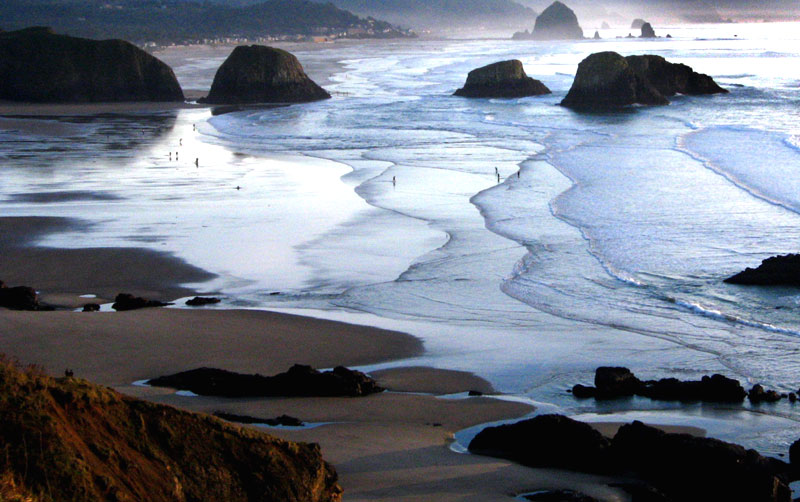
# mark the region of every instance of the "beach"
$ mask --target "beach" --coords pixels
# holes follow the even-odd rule
[[[375,42],[365,54],[363,43],[289,44],[312,77],[332,91],[333,100],[275,108],[218,109],[193,104],[0,105],[3,173],[0,226],[0,281],[35,287],[52,312],[0,311],[1,352],[60,376],[68,368],[78,377],[145,399],[207,414],[217,411],[268,418],[289,414],[311,425],[301,429],[251,427],[292,440],[317,442],[339,473],[346,500],[501,500],[534,490],[570,488],[605,501],[628,500],[604,478],[521,466],[464,452],[464,439],[475,426],[542,413],[563,413],[591,423],[608,436],[631,419],[735,442],[771,456],[784,456],[795,439],[798,413],[792,404],[723,406],[631,399],[607,402],[575,399],[566,389],[591,382],[596,367],[625,365],[643,378],[697,379],[713,372],[787,392],[797,389],[795,291],[757,292],[718,284],[719,278],[778,251],[792,251],[798,227],[791,193],[757,173],[796,160],[796,133],[783,103],[758,109],[752,103],[791,91],[791,76],[739,74],[739,42],[720,27],[709,41],[676,30],[674,42],[609,40],[601,47],[626,53],[653,52],[696,66],[733,90],[728,98],[677,98],[671,106],[605,115],[580,115],[559,107],[581,57],[599,48],[588,41],[541,46],[504,40]],[[228,399],[193,396],[141,384],[147,379],[205,366],[271,376],[297,363],[323,369],[343,365],[370,373],[388,392],[361,398]],[[554,88],[552,97],[469,101],[451,96],[471,67],[520,55],[528,72]],[[202,96],[231,47],[175,47],[156,53],[173,67],[190,99]],[[114,313],[109,306],[119,292],[175,303],[169,308]],[[195,295],[220,297],[219,305],[190,310],[183,304]],[[766,59],[775,58],[772,42],[741,37]],[[762,139],[774,147],[762,159],[749,154]],[[85,303],[103,304],[102,312],[78,312]],[[732,125],[748,110],[745,127]],[[778,172],[790,187],[795,178]]]

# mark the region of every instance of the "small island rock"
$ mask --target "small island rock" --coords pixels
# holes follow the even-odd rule
[[[656,38],[656,35],[654,30],[651,24],[649,23],[644,23],[641,28],[641,34],[640,38]]]
[[[749,267],[739,273],[724,280],[726,283],[746,285],[779,286],[800,286],[800,254],[788,254],[768,258],[762,261],[762,263],[755,269]]]
[[[0,34],[0,99],[13,101],[75,103],[93,102],[184,101],[184,95],[171,68],[156,58],[128,42],[120,40],[106,40],[100,41],[55,34],[48,28],[37,27]]]
[[[264,46],[237,46],[217,71],[208,96],[200,101],[211,104],[295,103],[308,102],[331,98],[330,94],[311,80],[306,74],[302,66],[295,56],[283,50]]]
[[[729,92],[717,85],[710,76],[695,72],[687,65],[670,63],[660,56],[648,55],[624,57],[615,52],[606,51],[590,55],[579,64],[577,74],[570,90],[560,105],[572,108],[615,108],[634,104],[653,105],[665,105],[669,103],[667,96],[672,96],[677,93],[689,95],[699,95]]]
[[[643,25],[647,23],[644,19],[638,18],[637,18],[633,20],[631,25],[631,29],[641,29]]]
[[[537,95],[547,94],[551,92],[543,83],[526,75],[522,63],[518,60],[509,60],[495,63],[470,71],[464,87],[456,91],[454,95],[463,97],[478,98],[514,98]]]

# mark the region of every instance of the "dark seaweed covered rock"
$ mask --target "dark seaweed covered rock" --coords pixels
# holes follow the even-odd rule
[[[748,393],[748,400],[755,405],[762,402],[773,403],[781,400],[783,396],[775,390],[766,390],[761,384],[755,384]]]
[[[667,433],[639,422],[634,422],[620,428],[611,443],[613,457],[621,469],[631,471],[639,477],[664,492],[670,499],[688,502],[706,502],[712,500],[740,500],[768,502],[790,502],[791,492],[787,485],[788,465],[778,460],[765,458],[753,450],[747,450],[741,446],[711,438],[696,437],[686,434]]]
[[[664,105],[669,103],[667,97],[676,94],[699,95],[729,92],[720,87],[707,75],[696,73],[687,65],[670,63],[662,57],[650,55],[623,57],[617,53],[608,51],[590,55],[579,64],[577,74],[570,90],[562,102],[562,106],[581,109],[586,108],[615,108],[634,104],[655,105]]]
[[[160,502],[199,501],[251,502],[340,502],[342,493],[335,470],[322,457],[319,445],[286,441],[255,431],[232,425],[215,418],[135,399],[78,378],[51,378],[34,369],[20,370],[0,358],[0,440],[4,453],[0,458],[0,499],[10,501],[62,501],[85,502],[137,501]]]
[[[214,416],[229,421],[244,424],[262,424],[274,427],[280,426],[289,427],[303,427],[305,424],[300,420],[294,417],[285,414],[274,418],[262,418],[219,411],[214,412]]]
[[[135,310],[144,308],[161,307],[170,305],[172,304],[135,296],[127,293],[121,293],[116,296],[115,301],[112,305],[113,310],[122,311]]]
[[[710,376],[704,376],[699,380],[688,380],[684,381],[673,378],[643,381],[637,378],[629,369],[622,367],[598,367],[595,374],[595,387],[586,386],[578,384],[572,388],[573,395],[578,398],[616,399],[635,395],[652,399],[672,401],[731,402],[742,402],[748,394],[738,381],[718,374]]]
[[[8,287],[0,280],[0,307],[15,310],[40,310],[40,306],[38,296],[35,289],[30,287],[24,286]]]
[[[225,370],[210,368],[201,368],[148,380],[149,385],[187,390],[199,395],[230,397],[308,396],[361,396],[384,391],[374,380],[363,373],[340,366],[326,372],[320,372],[308,366],[295,364],[286,372],[274,376],[250,375],[241,374]]]
[[[453,95],[465,97],[490,98],[514,98],[537,95],[547,94],[551,92],[543,83],[526,75],[522,63],[518,60],[509,60],[495,63],[470,71],[464,87],[456,91]]]
[[[800,286],[800,254],[788,254],[767,258],[756,268],[747,268],[741,272],[724,280],[727,283],[747,285],[765,285],[772,286],[777,285],[796,286]]]
[[[302,66],[295,56],[283,50],[264,46],[237,46],[217,71],[209,95],[200,101],[212,104],[286,103],[297,103],[314,101],[330,98],[330,94],[315,83],[306,75]]]
[[[656,35],[654,30],[651,24],[646,22],[642,25],[641,30],[641,34],[640,38],[656,38]]]
[[[606,466],[606,454],[609,442],[605,437],[586,423],[576,421],[561,415],[542,415],[516,423],[486,428],[476,435],[468,447],[471,452],[483,455],[504,458],[533,467],[550,467],[593,472],[603,471]]]
[[[212,297],[203,297],[197,296],[193,298],[186,301],[185,304],[189,306],[202,306],[220,303],[222,301],[218,298]]]
[[[73,102],[184,101],[184,96],[172,70],[164,63],[130,43],[120,40],[110,40],[98,41],[55,34],[50,29],[38,27],[0,34],[0,99],[14,101],[41,102]]]

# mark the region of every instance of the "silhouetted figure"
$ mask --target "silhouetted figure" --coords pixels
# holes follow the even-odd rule
[[[393,186],[396,186],[396,178],[397,177],[393,176],[392,181]]]
[[[497,174],[497,180],[499,184],[501,178],[500,177],[499,171]]]
[[[179,139],[179,146],[182,146],[182,139],[183,138]]]
[[[196,167],[199,167],[199,158],[196,158],[195,163]]]
[[[236,190],[240,190],[242,188],[240,186],[236,186]]]
[[[169,155],[169,160],[172,161],[172,153],[170,150]]]

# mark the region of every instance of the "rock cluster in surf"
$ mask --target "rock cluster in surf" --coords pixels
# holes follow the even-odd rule
[[[264,46],[237,46],[216,72],[209,95],[200,102],[212,104],[292,103],[307,102],[331,98],[330,94],[311,80],[306,74],[302,66],[295,56],[283,50]]]
[[[559,1],[555,1],[540,14],[537,18],[532,32],[527,31],[515,33],[512,38],[516,40],[523,40],[527,39],[538,40],[576,40],[583,39],[583,31],[578,22],[577,17],[571,9]]]
[[[676,94],[703,95],[729,92],[718,85],[710,76],[695,72],[688,65],[670,63],[660,56],[652,55],[630,56],[624,57],[615,52],[608,51],[593,54],[584,59],[579,65],[575,79],[567,95],[561,103],[562,106],[580,109],[592,109],[615,108],[634,104],[655,105],[665,105],[669,103],[668,97]]]
[[[149,385],[187,390],[199,395],[230,397],[309,396],[361,396],[384,391],[374,380],[363,373],[340,366],[331,371],[321,372],[309,366],[296,364],[287,371],[274,376],[246,375],[220,369],[202,368],[156,378],[148,381]]]
[[[522,63],[518,60],[508,60],[490,64],[486,66],[470,71],[464,87],[455,91],[454,95],[463,97],[478,98],[515,98],[538,95],[548,94],[552,92],[541,82],[528,76],[525,72]]]
[[[468,446],[473,453],[509,459],[533,467],[556,468],[612,475],[631,475],[655,489],[650,492],[662,492],[665,501],[704,502],[711,500],[742,500],[766,502],[789,502],[792,493],[787,484],[793,479],[791,466],[779,460],[764,457],[753,450],[747,450],[741,446],[714,439],[674,433],[667,433],[639,422],[623,425],[610,441],[587,424],[558,415],[542,415],[512,424],[486,428],[475,436]]]
[[[14,101],[37,102],[80,103],[91,102],[184,101],[183,93],[172,70],[166,64],[130,43],[120,40],[109,40],[99,41],[60,35],[47,28],[36,27],[17,31],[0,33],[0,99]]]

